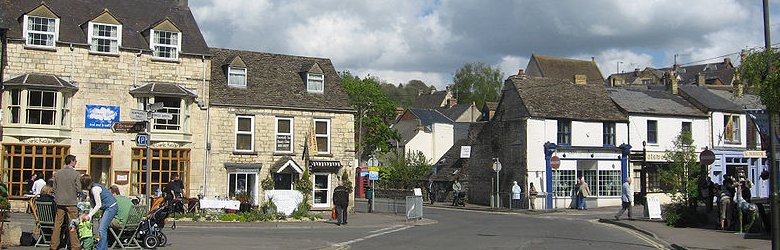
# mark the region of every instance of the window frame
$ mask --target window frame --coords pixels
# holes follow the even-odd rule
[[[294,144],[294,117],[275,117],[274,144],[274,152],[279,153],[294,153]],[[283,136],[288,135],[290,139],[289,148],[287,151],[283,150],[279,150],[279,144],[278,142],[279,136]],[[289,133],[283,133],[279,132],[279,120],[285,120],[289,121],[290,126],[289,127]]]
[[[307,92],[312,93],[324,93],[324,90],[325,78],[324,74],[312,73],[307,73],[306,82],[306,84]],[[318,81],[320,85],[320,89],[313,88],[314,86]]]
[[[648,144],[658,144],[658,121],[656,120],[647,120],[646,125],[646,139]],[[652,125],[652,130],[651,127],[651,123]]]
[[[682,123],[681,121],[681,128],[680,132],[681,134],[686,132],[691,134],[692,136],[692,122],[683,121]]]
[[[614,122],[604,122],[603,125],[603,144],[606,146],[615,146],[616,144],[616,123]]]
[[[557,138],[556,142],[560,145],[571,145],[572,143],[572,121],[570,120],[557,120]]]
[[[91,53],[115,55],[119,54],[119,49],[122,45],[122,25],[111,24],[105,23],[92,22],[90,21],[88,25],[88,38],[87,42],[90,46],[89,50]],[[94,34],[96,26],[103,26],[112,27],[116,28],[116,37],[102,36]],[[109,45],[110,51],[108,52],[96,50],[101,45],[95,44],[96,40],[101,40],[116,41],[116,47]]]
[[[227,69],[227,74],[228,86],[231,87],[247,87],[247,78],[248,72],[247,68],[240,67],[236,67],[228,66]],[[233,70],[242,71],[243,78],[243,82],[239,83],[235,83],[230,79],[232,79],[231,75],[242,75],[238,73],[234,74],[232,72]]]
[[[150,48],[152,51],[152,58],[160,60],[178,61],[180,52],[181,54],[182,33],[178,32],[150,29]],[[163,33],[168,33],[175,34],[176,38],[176,44],[172,44],[158,43],[158,32]],[[157,46],[162,47],[171,48],[176,51],[171,52],[171,57],[160,56],[159,52],[156,48]]]
[[[331,206],[332,195],[331,191],[332,173],[313,173],[311,178],[312,184],[312,207],[318,208],[329,207]],[[316,177],[323,175],[327,176],[326,184],[327,184],[325,188],[317,188],[316,181]],[[315,198],[318,191],[325,191],[326,199],[325,203],[318,203]]]
[[[59,29],[60,19],[56,18],[40,16],[24,15],[23,20],[22,29],[25,41],[25,46],[30,47],[52,49],[56,48],[56,43],[59,37]],[[28,28],[29,23],[31,18],[39,18],[43,19],[54,20],[54,31],[42,31],[32,30]],[[30,43],[31,39],[29,35],[36,34],[48,36],[51,35],[51,45],[39,45]]]
[[[331,120],[329,119],[319,118],[315,118],[314,121],[314,125],[315,143],[317,143],[317,152],[315,152],[319,155],[326,155],[331,153],[330,146],[331,148]],[[321,134],[317,133],[317,123],[320,122],[325,122],[326,124],[326,134]],[[325,138],[327,141],[327,150],[323,151],[319,144],[318,139],[321,138]]]
[[[739,115],[735,114],[724,114],[723,139],[724,143],[729,144],[741,144],[741,120]],[[728,126],[729,120],[732,124],[732,128],[729,132],[727,124]],[[729,133],[731,134],[731,138],[728,137]]]
[[[244,188],[246,192],[250,192],[252,198],[252,202],[254,205],[258,204],[258,173],[250,171],[243,171],[235,170],[227,172],[227,193],[229,198],[233,199],[239,194],[235,192],[238,188],[239,176],[244,176],[244,180],[245,186]],[[250,175],[254,176],[250,184]],[[234,180],[233,185],[231,185],[231,180]]]
[[[0,153],[5,164],[0,164],[0,173],[2,173],[2,182],[6,184],[9,198],[22,198],[30,188],[25,186],[33,171],[37,171],[43,173],[45,177],[51,177],[54,173],[65,165],[64,159],[70,152],[70,145],[54,144],[47,145],[35,144],[9,143],[2,143],[3,149]]]
[[[60,92],[56,91],[39,89],[27,89],[25,112],[25,124],[31,125],[50,126],[57,126],[59,105],[59,98],[58,97]],[[32,92],[40,92],[40,106],[35,106],[31,103],[32,99],[30,98]],[[39,111],[40,115],[38,117],[39,123],[32,123],[30,119],[31,119],[31,111]],[[43,124],[43,113],[51,113],[51,124]],[[46,100],[44,100],[48,93],[53,100],[50,100],[52,106],[45,106]]]
[[[234,137],[234,152],[255,152],[255,117],[251,115],[236,115],[234,131],[235,136]],[[238,149],[239,143],[239,139],[237,138],[241,135],[245,135],[243,136],[249,135],[250,139],[250,149]],[[250,131],[239,131],[239,119],[250,119]]]
[[[189,180],[189,176],[191,165],[191,150],[188,148],[151,148],[152,154],[152,166],[151,170],[152,184],[152,193],[157,188],[161,191],[170,180],[170,173],[177,173],[184,186],[184,197],[188,197],[190,184]],[[130,171],[130,179],[129,183],[130,191],[130,195],[137,195],[146,193],[145,185],[146,169],[141,168],[147,163],[146,148],[140,147],[132,147],[131,152],[132,161]],[[167,163],[167,168],[163,166]],[[157,181],[154,180],[156,175]]]

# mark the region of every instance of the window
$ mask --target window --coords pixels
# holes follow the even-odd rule
[[[620,170],[599,170],[598,173],[598,188],[597,186],[599,196],[620,196],[622,187],[621,178],[622,178]]]
[[[315,173],[313,176],[314,180],[313,191],[313,207],[330,207],[330,195],[329,190],[331,190],[330,185],[330,174],[326,173]]]
[[[681,129],[681,133],[685,133],[690,134],[692,133],[692,126],[691,122],[682,122]]]
[[[151,181],[150,183],[152,192],[162,191],[167,183],[171,180],[171,173],[177,173],[184,186],[184,196],[187,197],[189,189],[189,181],[190,149],[168,148],[163,149],[155,148],[151,149],[152,156]],[[146,186],[147,181],[146,172],[146,148],[132,148],[132,156],[130,186],[130,195],[146,194]]]
[[[274,179],[274,190],[292,190],[294,187],[295,180],[297,180],[297,174],[283,173],[273,173]]]
[[[553,189],[557,196],[561,197],[572,196],[573,187],[576,185],[575,170],[558,170],[553,172]]]
[[[170,59],[178,59],[178,55],[181,45],[181,41],[179,38],[181,33],[177,32],[163,31],[156,30],[152,30],[152,38],[150,44],[150,46],[153,51],[153,56],[157,58]]]
[[[249,152],[254,151],[254,116],[240,115],[236,117],[236,138],[235,149],[236,151]]]
[[[307,73],[307,92],[323,93],[324,91],[324,74]]]
[[[89,34],[90,51],[94,52],[116,54],[120,45],[121,41],[121,26],[109,24],[93,23],[90,22],[89,31],[88,36]]]
[[[598,178],[597,173],[599,172],[596,170],[580,170],[580,172],[578,175],[582,176],[587,183],[590,189],[591,193],[595,196],[598,192],[599,189],[597,180]]]
[[[641,82],[644,85],[649,85],[654,83],[653,79],[642,79]]]
[[[557,143],[560,145],[571,145],[571,121],[559,120],[558,119],[557,126]]]
[[[0,181],[7,184],[9,197],[21,197],[32,188],[28,187],[26,182],[31,176],[33,172],[41,172],[47,179],[52,176],[54,172],[64,166],[64,158],[69,152],[69,146],[65,145],[15,144],[3,144],[2,158],[4,162],[0,168]]]
[[[28,90],[27,117],[27,124],[55,125],[57,109],[56,107],[57,99],[57,93],[53,91],[33,90]]]
[[[255,197],[257,185],[256,186],[257,175],[256,173],[244,172],[233,172],[228,174],[228,196],[232,199],[239,195],[245,195],[245,197],[249,197],[252,201],[249,203],[255,204]]]
[[[614,146],[616,142],[616,130],[615,126],[616,126],[614,122],[606,122],[604,123],[603,124],[603,144],[606,145],[610,145]]]
[[[25,16],[23,29],[26,39],[26,45],[31,46],[47,47],[54,48],[58,34],[57,30],[59,24],[59,20],[54,18],[31,16]]]
[[[149,98],[144,97],[138,98],[139,104],[139,109],[145,109],[146,104],[151,104],[159,102],[163,102],[163,107],[155,112],[158,113],[166,113],[171,115],[172,119],[153,119],[154,123],[153,128],[157,130],[182,131],[182,126],[184,122],[188,117],[188,116],[182,112],[186,112],[186,108],[183,108],[183,99],[176,97],[167,97],[158,96]]]
[[[11,90],[9,91],[10,97],[10,102],[8,107],[10,116],[11,116],[10,121],[12,123],[16,124],[20,122],[20,118],[21,102],[20,100],[21,96],[21,90]]]
[[[290,153],[292,152],[293,138],[293,118],[281,117],[276,117],[276,130],[275,139],[276,137],[275,150],[277,152],[285,152]]]
[[[726,143],[739,144],[741,140],[740,135],[740,120],[738,115],[724,115],[724,139]]]
[[[315,119],[315,132],[316,136],[317,154],[329,154],[330,152],[329,148],[330,144],[330,120],[326,119]]]
[[[652,163],[648,163],[645,170],[647,179],[647,190],[650,192],[664,192],[672,190],[671,187],[661,182],[660,173],[662,171],[668,170],[669,164],[666,163],[662,164]]]
[[[228,67],[228,86],[239,87],[246,87],[247,83],[246,81],[247,75],[247,69],[245,68]]]
[[[647,123],[647,133],[646,135],[647,139],[647,143],[652,144],[657,144],[657,121],[653,120],[648,120]]]

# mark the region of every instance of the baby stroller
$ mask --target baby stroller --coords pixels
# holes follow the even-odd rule
[[[165,225],[166,220],[171,214],[175,213],[176,204],[176,200],[163,200],[163,198],[159,198],[159,200],[154,202],[153,204],[152,212],[147,215],[147,218],[142,221],[138,227],[137,238],[141,243],[142,247],[150,249],[167,245],[167,236],[162,231]],[[175,220],[171,228],[175,230]]]

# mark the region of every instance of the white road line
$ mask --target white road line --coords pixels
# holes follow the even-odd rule
[[[626,228],[611,224],[607,223],[600,223],[598,224],[604,225],[618,229],[627,232],[632,235],[646,242],[656,249],[668,249],[666,246],[657,242],[646,235],[643,234],[635,231],[632,229]],[[593,223],[597,223],[599,222],[594,221],[590,221]]]
[[[375,230],[367,232],[370,233],[375,233],[393,229],[403,226],[404,225],[397,225],[389,227],[388,227]]]
[[[414,226],[402,226],[404,227],[397,228],[390,230],[385,230],[382,232],[372,234],[361,238],[355,239],[352,240],[339,243],[333,244],[334,247],[342,247],[359,242],[372,238],[387,234],[396,232],[404,230],[412,227]]]

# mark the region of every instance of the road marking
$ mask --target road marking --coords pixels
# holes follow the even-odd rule
[[[397,228],[402,226],[404,225],[396,225],[394,226],[388,227],[375,230],[367,232],[370,233],[376,233]]]
[[[646,242],[656,249],[670,249],[666,247],[666,246],[643,234],[631,229],[618,226],[613,224],[605,223],[598,223],[598,224],[607,226],[622,230]],[[595,224],[599,221],[596,220],[591,220],[589,221]]]
[[[334,244],[331,246],[338,247],[342,247],[369,239],[387,234],[396,232],[404,230],[412,227],[414,226],[410,226],[406,225],[408,226],[403,226],[399,228],[390,227],[378,230],[376,231],[382,231],[380,232],[374,233],[364,237],[343,242]]]

